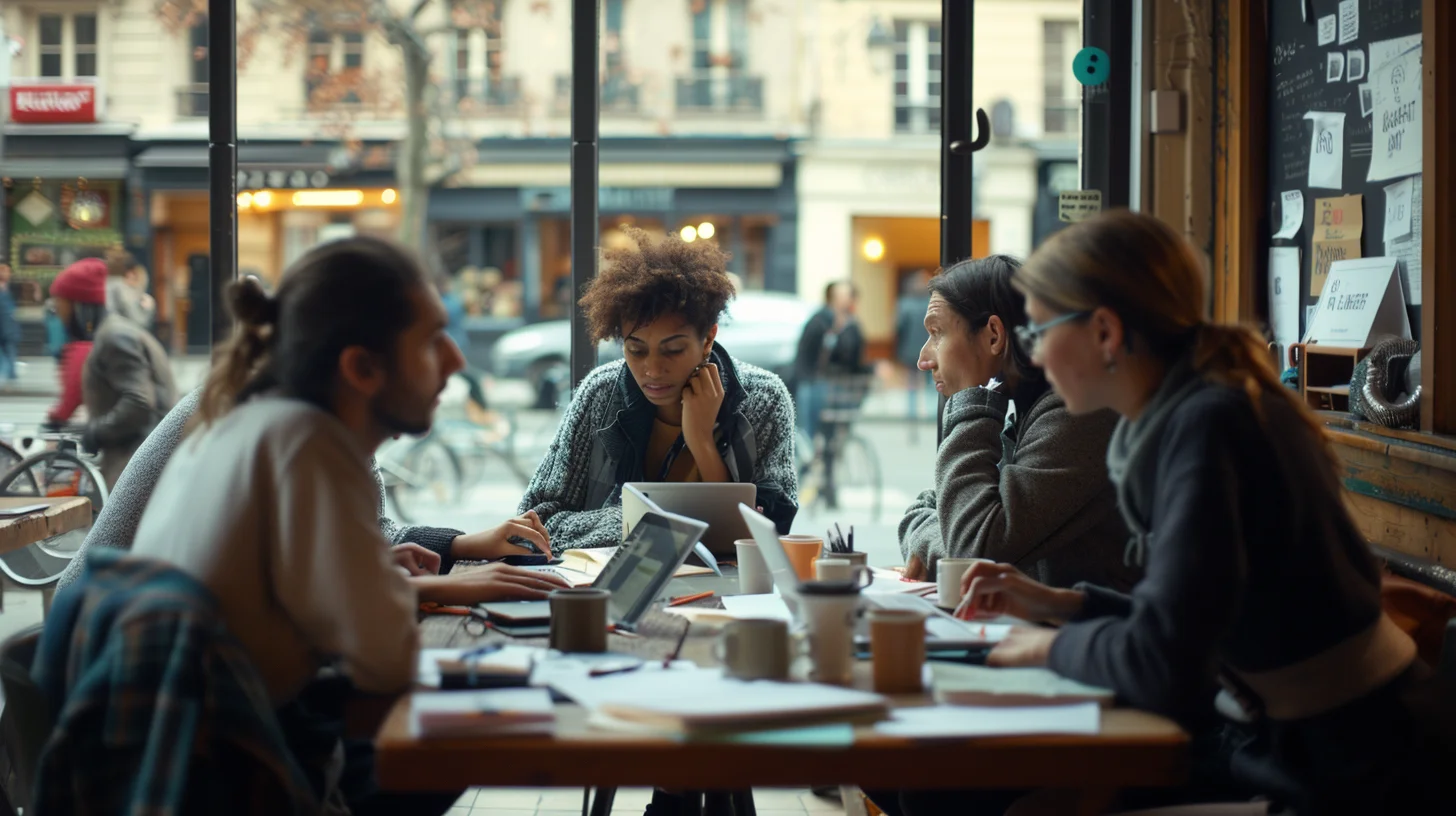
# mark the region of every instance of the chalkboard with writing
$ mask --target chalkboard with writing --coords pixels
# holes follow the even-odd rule
[[[1297,246],[1300,250],[1300,302],[1305,308],[1318,302],[1318,294],[1311,294],[1311,260],[1320,223],[1316,200],[1362,195],[1363,227],[1359,248],[1362,257],[1386,256],[1385,231],[1386,187],[1399,179],[1366,182],[1372,162],[1372,104],[1368,95],[1362,104],[1362,89],[1378,66],[1371,64],[1371,43],[1378,55],[1389,52],[1390,41],[1422,34],[1421,0],[1278,0],[1269,3],[1268,100],[1269,138],[1266,237],[1280,232],[1283,194],[1296,190],[1303,193],[1304,216],[1299,230],[1289,239],[1271,237],[1269,246]],[[1338,148],[1340,187],[1325,186],[1334,168],[1319,158],[1320,148]],[[1342,141],[1321,128],[1331,120],[1321,114],[1344,114]],[[1420,337],[1420,306],[1409,307],[1413,336]],[[1321,179],[1319,186],[1310,187],[1311,175]],[[1301,307],[1301,333],[1307,328]],[[1309,13],[1306,19],[1300,6],[1307,4]],[[1419,241],[1419,231],[1414,231],[1411,240]],[[1419,210],[1419,200],[1408,204]]]

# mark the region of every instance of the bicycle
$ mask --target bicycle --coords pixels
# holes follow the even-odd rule
[[[830,511],[839,509],[841,491],[850,497],[850,503],[857,506],[869,505],[872,521],[878,521],[882,510],[883,492],[881,471],[877,455],[868,440],[853,430],[873,381],[871,375],[829,378],[820,382],[819,435],[812,441],[802,430],[797,433],[795,450],[799,471],[799,500],[801,509],[814,510],[821,506]]]
[[[99,455],[85,452],[80,445],[80,429],[64,429],[57,431],[44,430],[33,436],[20,439],[20,449],[4,444],[5,451],[0,451],[0,463],[13,454],[21,457],[0,475],[0,495],[7,496],[51,498],[73,496],[85,497],[90,501],[94,520],[101,511],[109,495],[109,489],[97,466]],[[32,587],[45,587],[54,583],[70,561],[77,555],[90,526],[0,555],[0,571],[17,583]]]

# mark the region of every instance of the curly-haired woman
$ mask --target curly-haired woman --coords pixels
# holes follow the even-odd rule
[[[735,291],[726,270],[727,255],[710,242],[685,243],[674,235],[655,245],[644,232],[630,230],[637,248],[606,251],[604,267],[580,299],[593,340],[621,339],[626,360],[604,364],[589,374],[577,389],[552,444],[523,498],[521,511],[534,510],[544,522],[556,550],[613,545],[620,540],[622,527],[620,487],[630,481],[739,482],[756,484],[757,503],[785,534],[797,511],[793,406],[785,385],[773,374],[737,360],[715,342],[719,321]]]

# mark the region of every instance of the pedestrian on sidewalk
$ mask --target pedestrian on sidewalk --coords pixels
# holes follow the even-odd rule
[[[12,270],[8,264],[0,263],[0,388],[10,388],[18,379],[18,354],[21,332],[20,325],[16,316],[16,302],[10,289]]]
[[[108,278],[106,283],[107,305],[108,312],[122,317],[149,331],[153,328],[155,322],[156,302],[146,291],[149,277],[147,270],[132,254],[118,248],[107,253],[106,262],[108,270]]]
[[[100,258],[86,258],[73,263],[58,275],[49,289],[56,315],[66,332],[66,341],[61,351],[58,371],[62,388],[60,399],[47,415],[47,426],[56,430],[69,421],[83,402],[83,371],[93,346],[94,335],[105,314],[107,266]]]

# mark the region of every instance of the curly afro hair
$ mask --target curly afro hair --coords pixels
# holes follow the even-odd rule
[[[623,227],[624,231],[636,242],[637,249],[610,249],[605,252],[603,268],[587,287],[580,301],[593,340],[619,339],[636,328],[649,324],[664,315],[677,314],[704,335],[717,323],[735,292],[727,271],[728,254],[711,241],[685,242],[673,234],[655,245],[641,229]]]

